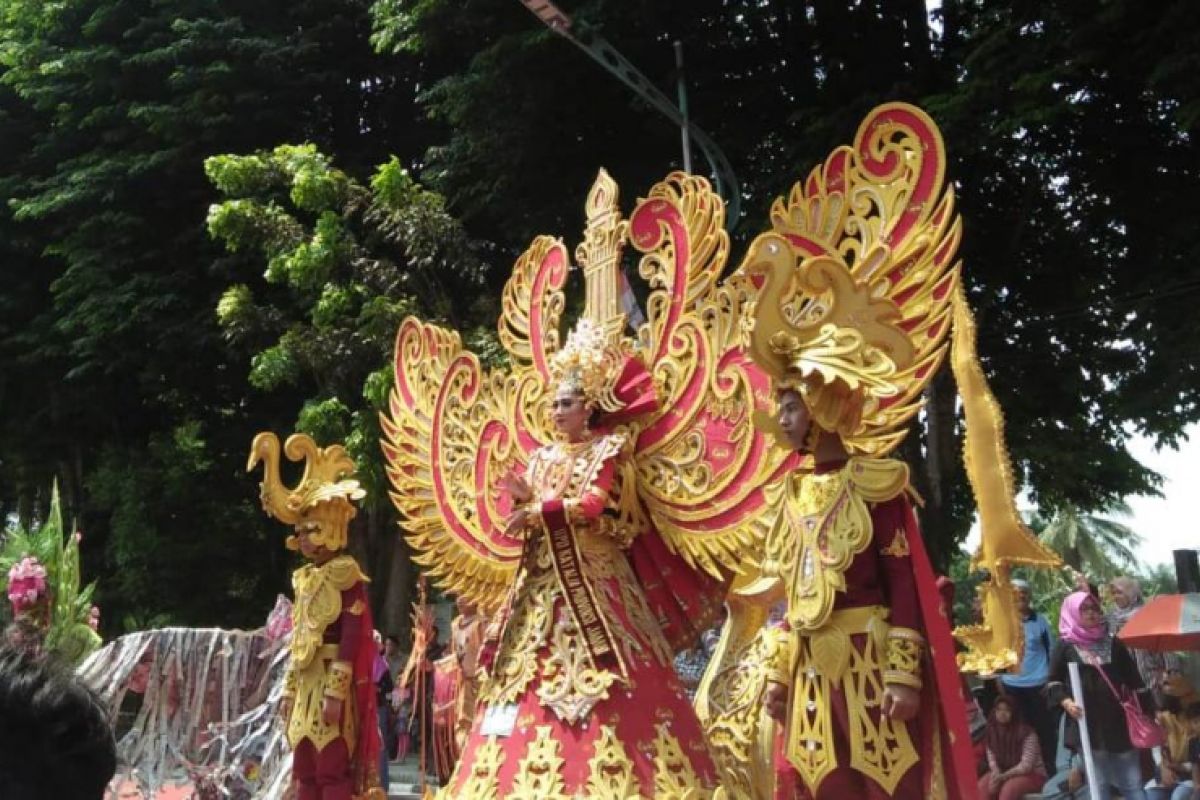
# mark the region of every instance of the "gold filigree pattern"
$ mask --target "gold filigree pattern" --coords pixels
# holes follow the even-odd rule
[[[529,744],[526,755],[520,762],[511,788],[506,797],[510,800],[568,800],[561,771],[564,762],[560,754],[561,745],[551,734],[551,726],[538,726],[536,739]]]
[[[476,749],[471,765],[470,774],[452,800],[498,800],[498,776],[504,761],[504,753],[495,736],[490,736]],[[450,790],[456,785],[457,769],[454,776],[446,787],[438,793],[439,800],[451,800]]]
[[[513,588],[517,602],[513,603],[512,614],[505,626],[493,669],[482,687],[480,696],[485,704],[511,703],[517,700],[537,674],[537,652],[547,642],[551,621],[551,610],[557,598],[555,576],[546,567],[540,572],[527,576]]]
[[[899,684],[919,689],[922,685],[921,672],[921,661],[924,650],[924,640],[915,630],[893,627],[888,632],[886,667],[884,674],[885,684]]]
[[[600,734],[595,741],[594,754],[588,762],[589,772],[586,784],[586,796],[591,800],[639,800],[643,797],[633,763],[619,739],[613,726],[605,725],[600,728]]]
[[[653,379],[659,409],[628,421],[628,461],[613,503],[620,521],[640,523],[620,530],[645,531],[647,514],[673,551],[715,576],[737,570],[747,552],[756,552],[766,531],[759,486],[778,478],[796,459],[769,446],[750,422],[753,411],[768,411],[771,402],[766,376],[741,352],[739,323],[753,286],[740,279],[717,285],[729,255],[723,204],[705,179],[674,173],[650,190],[627,220],[622,219],[616,183],[602,170],[587,198],[585,239],[575,253],[586,283],[584,319],[603,333],[612,349],[641,358]],[[511,357],[510,371],[485,372],[457,334],[414,319],[404,320],[397,335],[394,360],[395,384],[381,425],[392,495],[418,561],[439,584],[491,612],[504,600],[520,558],[520,542],[498,535],[510,506],[497,488],[503,475],[521,470],[533,453],[554,439],[548,404],[554,355],[562,350],[559,331],[570,264],[567,248],[557,239],[538,237],[517,262],[502,295],[501,342]],[[638,272],[650,285],[646,322],[633,338],[623,336],[621,250],[631,243],[641,256]]]
[[[844,667],[836,678],[821,671],[828,657],[817,654],[816,637],[804,633],[796,634],[797,655],[794,667],[786,755],[813,792],[838,765],[831,719],[830,686],[838,685],[844,695],[849,721],[851,767],[875,780],[889,793],[893,792],[900,779],[919,759],[905,723],[895,722],[879,713],[885,688],[883,671],[887,638],[886,608],[867,607],[835,612],[826,627],[834,631],[846,649]]]
[[[293,585],[295,601],[293,608],[293,633],[291,643],[291,664],[293,669],[300,669],[311,662],[321,645],[325,629],[336,620],[342,610],[341,593],[349,589],[357,582],[367,580],[356,561],[348,555],[340,555],[322,565],[308,564],[293,572]]]
[[[653,743],[654,761],[654,797],[658,800],[709,800],[712,796],[712,789],[702,783],[696,773],[691,761],[683,751],[678,740],[669,732],[668,725],[662,724],[657,726],[658,733]]]
[[[921,110],[904,104],[889,104],[875,108],[861,124],[852,147],[838,147],[825,162],[772,206],[773,231],[757,237],[738,271],[759,281],[745,328],[747,346],[753,359],[771,376],[774,386],[800,389],[817,425],[838,432],[852,453],[885,455],[905,437],[908,422],[921,406],[921,393],[945,356],[952,293],[959,280],[959,266],[955,261],[961,230],[952,186],[944,184],[945,150],[938,127]]]
[[[963,447],[965,467],[978,507],[981,532],[980,545],[971,562],[971,570],[985,570],[989,577],[977,587],[984,614],[983,624],[956,627],[954,634],[968,649],[956,657],[961,668],[967,672],[999,673],[1021,662],[1024,644],[1023,621],[1010,577],[1013,567],[1054,568],[1062,563],[1056,554],[1037,540],[1017,512],[1011,461],[1005,442],[1003,413],[989,386],[976,354],[976,324],[964,291],[960,285],[954,296],[954,331],[952,339],[951,363],[962,401],[966,425]]]
[[[903,558],[912,556],[906,533],[902,530],[897,530],[894,536],[891,543],[880,550],[881,554],[888,557]]]
[[[563,615],[555,624],[550,645],[550,653],[543,663],[541,684],[537,691],[540,702],[567,723],[574,724],[586,718],[597,703],[609,696],[609,689],[618,677],[611,672],[590,667],[586,646],[582,636],[572,621]]]
[[[329,668],[337,653],[337,645],[324,645],[307,665],[295,669],[295,680],[296,692],[293,698],[291,712],[286,723],[286,736],[291,747],[295,749],[301,741],[307,738],[318,751],[337,738],[345,738],[352,752],[357,740],[358,716],[354,709],[355,697],[348,692],[343,701],[343,707],[339,721],[332,725],[325,723],[323,711],[326,699],[330,696],[330,683],[339,679]]]
[[[901,493],[907,485],[907,468],[900,462],[877,459],[852,458],[840,471],[817,475],[794,473],[788,479],[787,499],[784,505],[782,518],[777,521],[767,542],[763,574],[784,576],[788,594],[788,620],[794,629],[812,631],[823,626],[832,611],[836,593],[846,589],[844,573],[854,558],[870,544],[873,532],[868,503],[882,502]]]
[[[328,665],[328,673],[323,695],[339,700],[345,700],[349,694],[353,678],[353,665],[347,661],[334,661]]]
[[[777,664],[785,673],[791,662],[783,652],[788,646],[788,632],[780,628],[766,625],[769,604],[778,596],[778,587],[735,586],[729,598],[729,623],[725,626],[697,692],[695,707],[706,734],[710,751],[721,776],[721,785],[731,798],[742,800],[770,800],[774,792],[773,750],[775,723],[764,711],[763,701],[767,684]],[[782,682],[790,682],[790,675],[785,675]]]

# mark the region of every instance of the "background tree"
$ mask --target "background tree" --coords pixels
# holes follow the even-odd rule
[[[413,118],[403,59],[382,58],[370,52],[368,3],[348,0],[255,3],[185,2],[166,5],[145,0],[71,0],[53,4],[16,0],[0,9],[0,136],[8,210],[1,222],[6,257],[0,350],[5,381],[0,388],[2,507],[30,520],[45,503],[51,474],[60,477],[66,514],[81,521],[85,569],[106,573],[100,598],[110,620],[167,611],[178,622],[248,624],[260,621],[276,591],[285,590],[287,569],[277,535],[255,509],[254,484],[241,471],[254,429],[290,426],[306,398],[249,391],[245,368],[227,348],[213,310],[232,276],[205,231],[205,211],[216,195],[202,170],[205,157],[308,139],[370,165],[382,159],[384,139],[392,148],[420,135],[421,125],[392,123]]]
[[[405,316],[415,313],[440,319],[452,327],[468,328],[472,309],[493,320],[494,304],[478,300],[487,270],[461,226],[445,211],[441,198],[417,185],[394,157],[378,168],[365,186],[337,168],[313,146],[280,146],[267,153],[210,157],[205,165],[208,176],[227,199],[209,210],[209,232],[233,251],[255,255],[239,261],[246,282],[227,288],[216,308],[221,327],[232,348],[250,356],[249,383],[259,391],[307,398],[294,425],[323,444],[346,443],[368,496],[350,543],[364,563],[373,565],[371,589],[381,630],[398,631],[406,626],[414,585],[409,557],[400,542],[380,448],[379,414],[385,410],[393,381],[390,356],[397,329]],[[495,335],[479,328],[472,337],[485,353],[500,351]]]
[[[713,1],[644,4],[625,0],[586,0],[560,4],[573,18],[573,32],[601,34],[664,86],[671,73],[671,40],[686,42],[692,116],[722,145],[744,184],[740,241],[763,228],[769,201],[851,135],[864,112],[880,100],[909,100],[930,109],[946,135],[965,224],[963,256],[981,331],[980,354],[1008,416],[1010,444],[1020,472],[1039,504],[1102,508],[1132,493],[1155,492],[1159,479],[1130,456],[1125,445],[1134,431],[1171,445],[1198,415],[1196,369],[1200,329],[1188,309],[1200,291],[1200,233],[1186,215],[1162,211],[1188,207],[1200,162],[1195,133],[1200,114],[1200,82],[1187,66],[1200,40],[1200,24],[1185,2],[1158,3],[1155,14],[1133,0],[1088,4],[946,0],[932,21],[922,0],[730,4]],[[374,4],[377,47],[414,55],[421,64],[424,108],[443,132],[427,156],[426,176],[475,229],[511,251],[535,232],[576,230],[574,211],[596,164],[604,164],[629,191],[643,190],[677,163],[677,132],[567,42],[551,33],[511,0],[476,0],[467,6],[445,0],[380,0]],[[905,450],[927,502],[924,523],[934,556],[944,567],[969,526],[972,503],[959,461],[959,423],[949,374],[931,387],[923,436],[911,437]]]

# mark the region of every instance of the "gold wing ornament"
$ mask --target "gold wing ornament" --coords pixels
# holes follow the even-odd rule
[[[971,561],[971,571],[984,570],[989,577],[976,588],[983,603],[984,618],[982,624],[959,626],[953,633],[968,649],[957,656],[963,671],[988,674],[1020,667],[1024,646],[1023,625],[1011,579],[1012,567],[1054,568],[1062,565],[1059,556],[1038,541],[1022,520],[1014,503],[1015,489],[1009,453],[1005,444],[1003,413],[988,384],[976,354],[976,325],[962,285],[956,287],[953,303],[954,325],[951,360],[966,421],[963,448],[966,471],[977,502],[981,535],[980,546]]]
[[[538,236],[516,263],[503,292],[498,336],[510,359],[509,369],[486,371],[455,332],[411,318],[401,324],[394,349],[395,387],[381,425],[392,495],[417,561],[439,585],[488,609],[496,608],[514,575],[522,544],[501,534],[511,501],[497,488],[504,474],[523,471],[533,451],[554,441],[549,406],[555,355],[565,349],[559,327],[566,305],[564,290],[570,271],[582,271],[585,287],[584,320],[606,337],[609,349],[640,360],[652,377],[657,408],[622,423],[628,457],[622,480],[637,490],[620,492],[622,517],[657,533],[670,556],[719,579],[744,566],[743,553],[763,536],[764,487],[794,465],[794,457],[773,447],[751,424],[753,413],[771,408],[768,379],[741,348],[739,321],[751,287],[745,280],[717,283],[729,255],[723,203],[704,179],[675,172],[654,187],[626,221],[621,215],[617,184],[602,170],[587,196],[585,232],[572,264],[562,240]],[[630,293],[620,266],[623,252],[629,244],[641,255],[637,272],[649,283],[646,320],[626,336]]]
[[[1012,565],[1049,565],[1054,557],[1030,538],[1014,512],[1012,483],[999,412],[974,355],[974,326],[962,292],[957,251],[962,232],[952,186],[945,183],[946,150],[938,128],[923,111],[907,104],[892,103],[875,108],[861,124],[852,145],[840,147],[771,207],[772,230],[756,238],[729,284],[750,294],[740,302],[745,348],[764,369],[775,388],[797,388],[823,429],[837,431],[853,455],[883,458],[901,442],[922,403],[922,392],[945,358],[953,325],[954,370],[965,405],[967,469],[983,520],[983,543],[975,565],[992,570],[993,582],[984,586],[986,624],[956,631],[970,650],[958,660],[963,669],[990,671],[1019,660],[1021,628],[1007,575]],[[725,782],[747,788],[771,760],[762,729],[763,657],[774,643],[763,627],[768,605],[783,596],[779,585],[748,570],[734,584],[722,639],[699,690],[697,704]],[[765,430],[775,430],[774,420],[760,412],[756,423]],[[762,553],[750,553],[748,562],[761,563]],[[767,493],[784,494],[777,485]]]
[[[950,321],[950,300],[962,266],[955,261],[962,223],[955,210],[953,186],[944,184],[945,151],[939,130],[929,117],[913,106],[894,102],[875,108],[861,124],[853,146],[840,147],[771,208],[772,231],[755,238],[739,271],[754,281],[758,291],[746,318],[747,346],[778,387],[798,387],[822,429],[839,432],[852,455],[884,456],[906,436],[909,422],[921,407],[921,393],[943,360]]]

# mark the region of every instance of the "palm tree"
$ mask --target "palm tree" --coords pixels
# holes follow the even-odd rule
[[[1056,509],[1048,519],[1035,511],[1029,518],[1027,523],[1037,533],[1039,540],[1061,556],[1066,566],[1084,574],[1094,583],[1104,583],[1119,575],[1133,574],[1140,571],[1134,550],[1142,541],[1141,536],[1126,525],[1103,516],[1085,512],[1076,506],[1066,504]],[[1029,581],[1035,602],[1051,621],[1057,620],[1062,600],[1074,589],[1074,582],[1063,570],[1023,570],[1017,572]],[[1125,503],[1115,503],[1099,513],[1125,515],[1130,513]]]
[[[1138,564],[1134,549],[1142,543],[1142,537],[1125,524],[1106,517],[1088,513],[1073,505],[1065,505],[1058,508],[1039,535],[1041,541],[1060,555],[1065,564],[1086,575],[1094,581],[1101,582],[1136,570]],[[1100,512],[1128,516],[1131,510],[1123,503],[1114,503]]]

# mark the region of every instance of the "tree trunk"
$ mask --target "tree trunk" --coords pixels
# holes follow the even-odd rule
[[[951,492],[960,469],[959,444],[955,429],[957,392],[949,369],[944,367],[931,382],[926,391],[926,443],[924,464],[925,470],[926,501],[925,512],[922,516],[922,525],[925,542],[936,570],[944,572],[948,571],[956,544],[956,521],[954,517]]]

